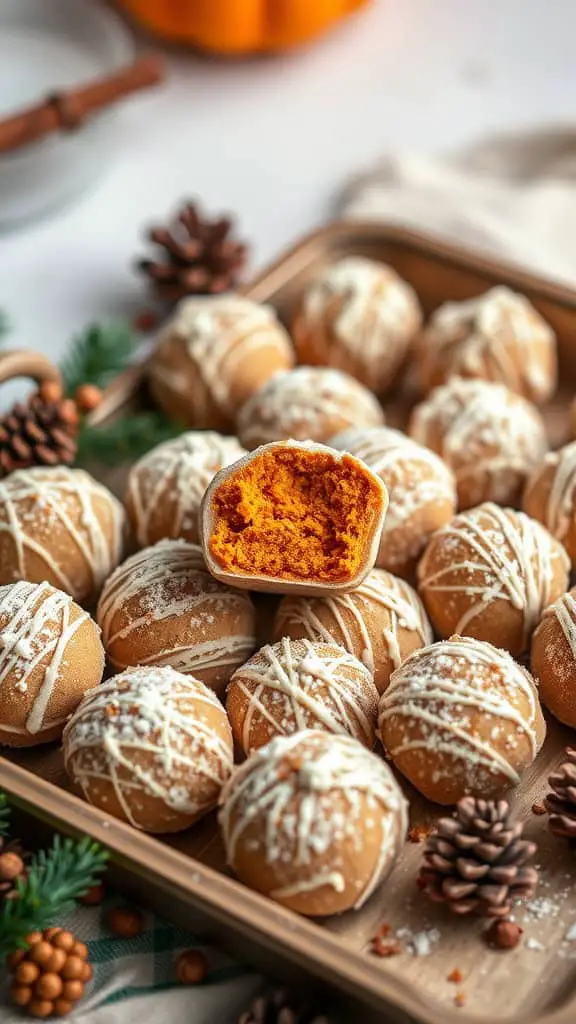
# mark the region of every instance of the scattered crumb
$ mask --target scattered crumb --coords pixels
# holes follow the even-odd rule
[[[546,947],[534,937],[530,937],[526,942],[526,946],[529,950],[536,951],[543,951]]]
[[[419,823],[421,824],[416,824],[411,827],[408,832],[408,841],[415,844],[424,842],[435,830],[435,826],[430,823]]]
[[[546,815],[547,811],[545,804],[542,802],[538,802],[533,804],[531,809],[533,814],[539,816]]]
[[[446,980],[451,983],[460,984],[463,980],[463,975],[460,969],[456,968],[448,975]]]
[[[414,933],[410,929],[404,928],[397,931],[397,937],[405,941],[409,952],[413,955],[418,956],[427,956],[431,954],[433,946],[440,940],[440,931],[434,928]]]
[[[560,905],[549,897],[536,897],[526,904],[526,911],[532,917],[541,920],[546,918],[558,916],[560,909]]]
[[[462,991],[460,991],[455,994],[454,999],[454,1005],[459,1008],[466,1006],[466,994]]]
[[[383,938],[390,935],[392,930],[391,926],[387,922],[383,922],[379,927],[373,938]]]
[[[386,938],[374,937],[371,941],[371,946],[370,951],[373,955],[384,958],[400,954],[402,951],[402,947],[399,941],[393,938]]]

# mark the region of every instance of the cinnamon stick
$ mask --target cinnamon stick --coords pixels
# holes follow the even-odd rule
[[[160,55],[152,54],[140,58],[123,70],[95,80],[87,85],[72,90],[56,92],[46,97],[44,101],[0,121],[0,153],[12,151],[54,132],[75,130],[85,123],[92,115],[136,91],[156,84],[164,78],[164,61]]]

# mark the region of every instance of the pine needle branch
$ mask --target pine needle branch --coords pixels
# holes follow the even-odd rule
[[[117,465],[125,461],[132,461],[147,453],[150,449],[163,442],[179,436],[183,428],[157,409],[122,417],[108,425],[98,426],[83,425],[79,437],[78,452],[76,462],[82,464],[92,461],[107,465]]]
[[[9,834],[11,814],[11,810],[6,795],[0,791],[0,837],[4,838]]]
[[[79,386],[88,383],[103,389],[120,373],[125,369],[137,347],[137,338],[128,324],[122,323],[115,323],[106,325],[97,324],[89,325],[80,335],[73,339],[60,365],[66,393],[71,398]]]
[[[49,851],[40,851],[31,859],[27,877],[16,882],[17,897],[5,902],[0,919],[0,958],[8,955],[18,948],[25,948],[27,935],[32,931],[41,930],[52,925],[73,908],[77,899],[96,883],[107,862],[108,853],[88,837],[78,840],[56,836]]]

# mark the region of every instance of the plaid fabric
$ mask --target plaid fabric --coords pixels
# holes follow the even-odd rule
[[[101,907],[89,908],[79,907],[64,921],[59,923],[73,931],[89,947],[89,958],[94,970],[94,977],[87,987],[85,997],[66,1019],[94,1024],[137,1024],[229,1024],[233,1024],[261,987],[261,979],[251,971],[236,964],[222,953],[204,944],[190,932],[177,928],[150,914],[144,913],[145,926],[141,935],[133,939],[122,940],[110,936],[103,921],[106,909],[119,903],[118,899],[109,898]],[[175,979],[174,964],[180,951],[192,948],[202,950],[207,958],[208,976],[200,986],[183,986]],[[1,1024],[22,1024],[22,1013],[10,1004],[6,981],[0,1016]]]

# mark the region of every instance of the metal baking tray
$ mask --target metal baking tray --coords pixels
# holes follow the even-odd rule
[[[0,785],[26,814],[66,833],[87,833],[107,845],[135,896],[180,924],[193,924],[195,930],[249,962],[285,980],[323,983],[356,1020],[406,1024],[560,1024],[573,1024],[576,1019],[576,945],[565,938],[576,918],[575,853],[547,833],[546,818],[531,814],[531,807],[546,795],[546,779],[570,737],[569,731],[552,722],[543,752],[513,798],[518,815],[527,819],[527,835],[538,843],[542,879],[537,899],[515,915],[525,931],[523,944],[507,954],[488,949],[481,939],[482,922],[457,918],[420,896],[414,883],[422,855],[422,845],[408,843],[396,870],[363,909],[318,923],[300,918],[240,884],[228,875],[215,819],[209,816],[184,835],[158,839],[140,833],[93,808],[69,792],[57,746],[21,751],[6,751],[0,762]],[[297,296],[321,265],[347,255],[361,254],[388,262],[414,286],[427,313],[444,300],[468,298],[499,282],[526,294],[552,325],[559,338],[563,392],[545,412],[552,441],[561,444],[567,433],[567,402],[576,383],[576,293],[511,267],[400,229],[342,221],[323,228],[298,243],[244,290],[248,297],[273,304],[287,324]],[[112,384],[94,418],[95,424],[146,403],[145,364],[130,369]],[[403,954],[383,960],[370,955],[370,939],[383,921],[414,934],[425,933],[430,955]],[[413,824],[433,822],[442,812],[406,786]],[[384,403],[391,422],[401,422],[405,402]],[[121,493],[124,472],[116,470],[99,476]],[[464,978],[457,987],[446,978],[456,968]],[[456,989],[464,992],[465,1006],[455,1007]]]

